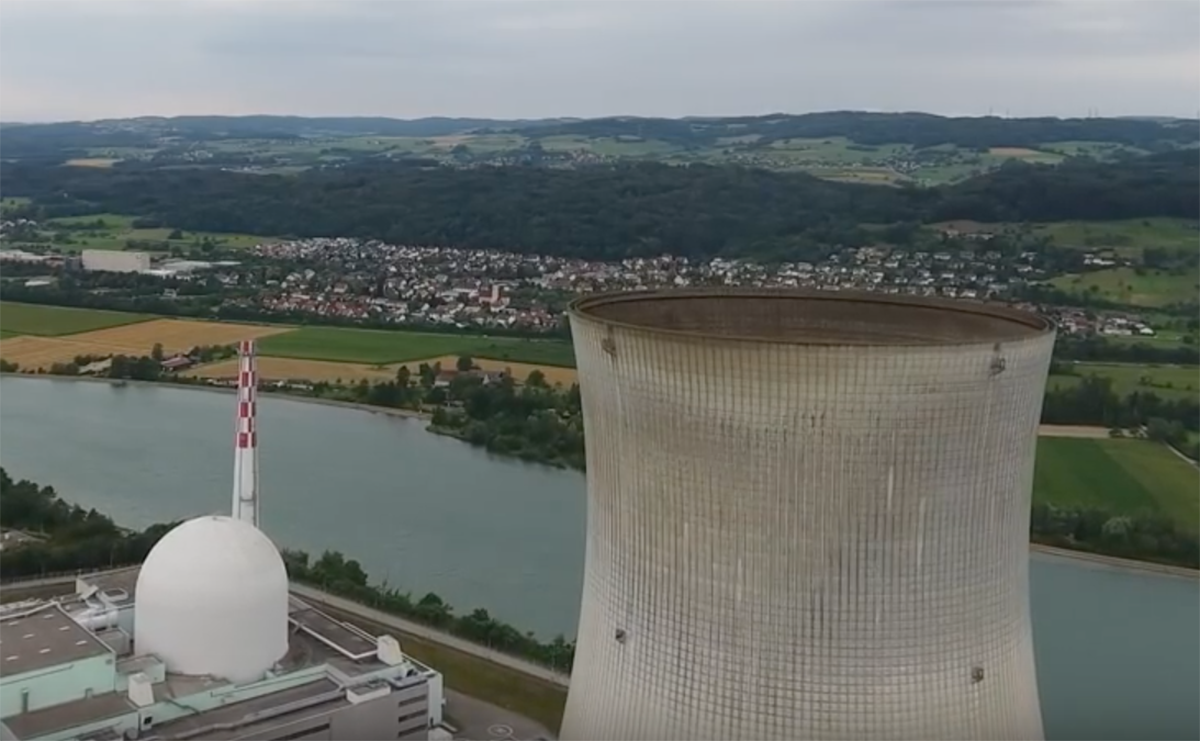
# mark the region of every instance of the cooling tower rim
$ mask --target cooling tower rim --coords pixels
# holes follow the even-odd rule
[[[837,291],[814,289],[742,288],[685,288],[603,292],[577,298],[569,304],[566,313],[571,319],[637,333],[680,339],[796,346],[901,347],[967,347],[1017,341],[1026,341],[1055,334],[1055,325],[1048,317],[1032,312],[980,301],[858,291]],[[618,320],[606,317],[601,313],[605,307],[634,302],[665,303],[683,299],[744,300],[775,300],[841,302],[869,306],[882,312],[902,308],[933,310],[945,315],[992,319],[999,331],[980,332],[967,336],[951,338],[927,337],[895,337],[864,339],[830,333],[799,336],[779,336],[744,334],[732,335],[715,332],[677,329],[646,323]]]

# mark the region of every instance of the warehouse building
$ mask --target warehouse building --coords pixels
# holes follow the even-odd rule
[[[81,254],[81,262],[83,270],[88,271],[115,272],[144,272],[150,270],[151,262],[149,253],[142,252],[107,250],[84,250]]]

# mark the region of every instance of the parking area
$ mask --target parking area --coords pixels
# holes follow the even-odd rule
[[[454,738],[472,741],[553,741],[554,737],[545,727],[525,717],[483,701],[463,695],[452,690],[446,690],[446,712],[459,727]]]

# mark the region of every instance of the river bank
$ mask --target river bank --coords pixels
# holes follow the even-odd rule
[[[1200,572],[1189,568],[1099,554],[1091,552],[1031,543],[1031,550],[1038,553],[1085,562],[1091,565],[1196,579]],[[326,406],[366,412],[377,415],[430,421],[432,415],[414,410],[377,406],[356,402],[307,396],[295,393],[263,390],[264,396]],[[165,387],[199,390],[211,393],[234,394],[236,389],[198,384],[155,381],[142,381],[72,376],[58,376],[15,373],[2,375],[25,379],[40,379],[54,381],[80,381],[95,384]],[[442,430],[428,424],[423,430],[442,436],[455,438],[474,447],[457,429]],[[1074,432],[1065,436],[1098,436],[1088,428],[1052,428],[1053,433]],[[574,470],[550,461],[546,467],[562,470]],[[542,461],[526,460],[525,462],[546,463]],[[525,460],[509,457],[513,460]]]
[[[10,376],[15,378],[107,384],[111,386],[141,386],[174,388],[230,395],[236,394],[235,388],[195,383],[183,383],[168,381],[153,381],[126,379],[117,379],[89,376],[77,376],[16,373],[2,372],[0,377]],[[310,396],[291,392],[266,389],[260,389],[260,393],[271,397],[311,404],[339,407],[388,416],[426,420],[432,419],[430,413],[410,409],[378,406],[364,403]]]

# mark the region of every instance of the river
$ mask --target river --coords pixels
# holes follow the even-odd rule
[[[575,633],[582,571],[585,506],[583,477],[578,473],[502,459],[452,439],[425,433],[423,421],[269,397],[260,400],[262,516],[265,530],[282,546],[318,552],[333,548],[359,560],[371,576],[419,595],[433,590],[460,610],[483,606],[496,617],[543,636]],[[12,476],[54,486],[68,500],[106,513],[131,528],[204,513],[227,512],[231,505],[233,402],[228,395],[178,388],[6,377],[0,383],[0,461]],[[1048,739],[1200,738],[1200,581],[1087,564],[1074,559],[1037,555],[1032,570],[1032,603],[1040,689]]]

